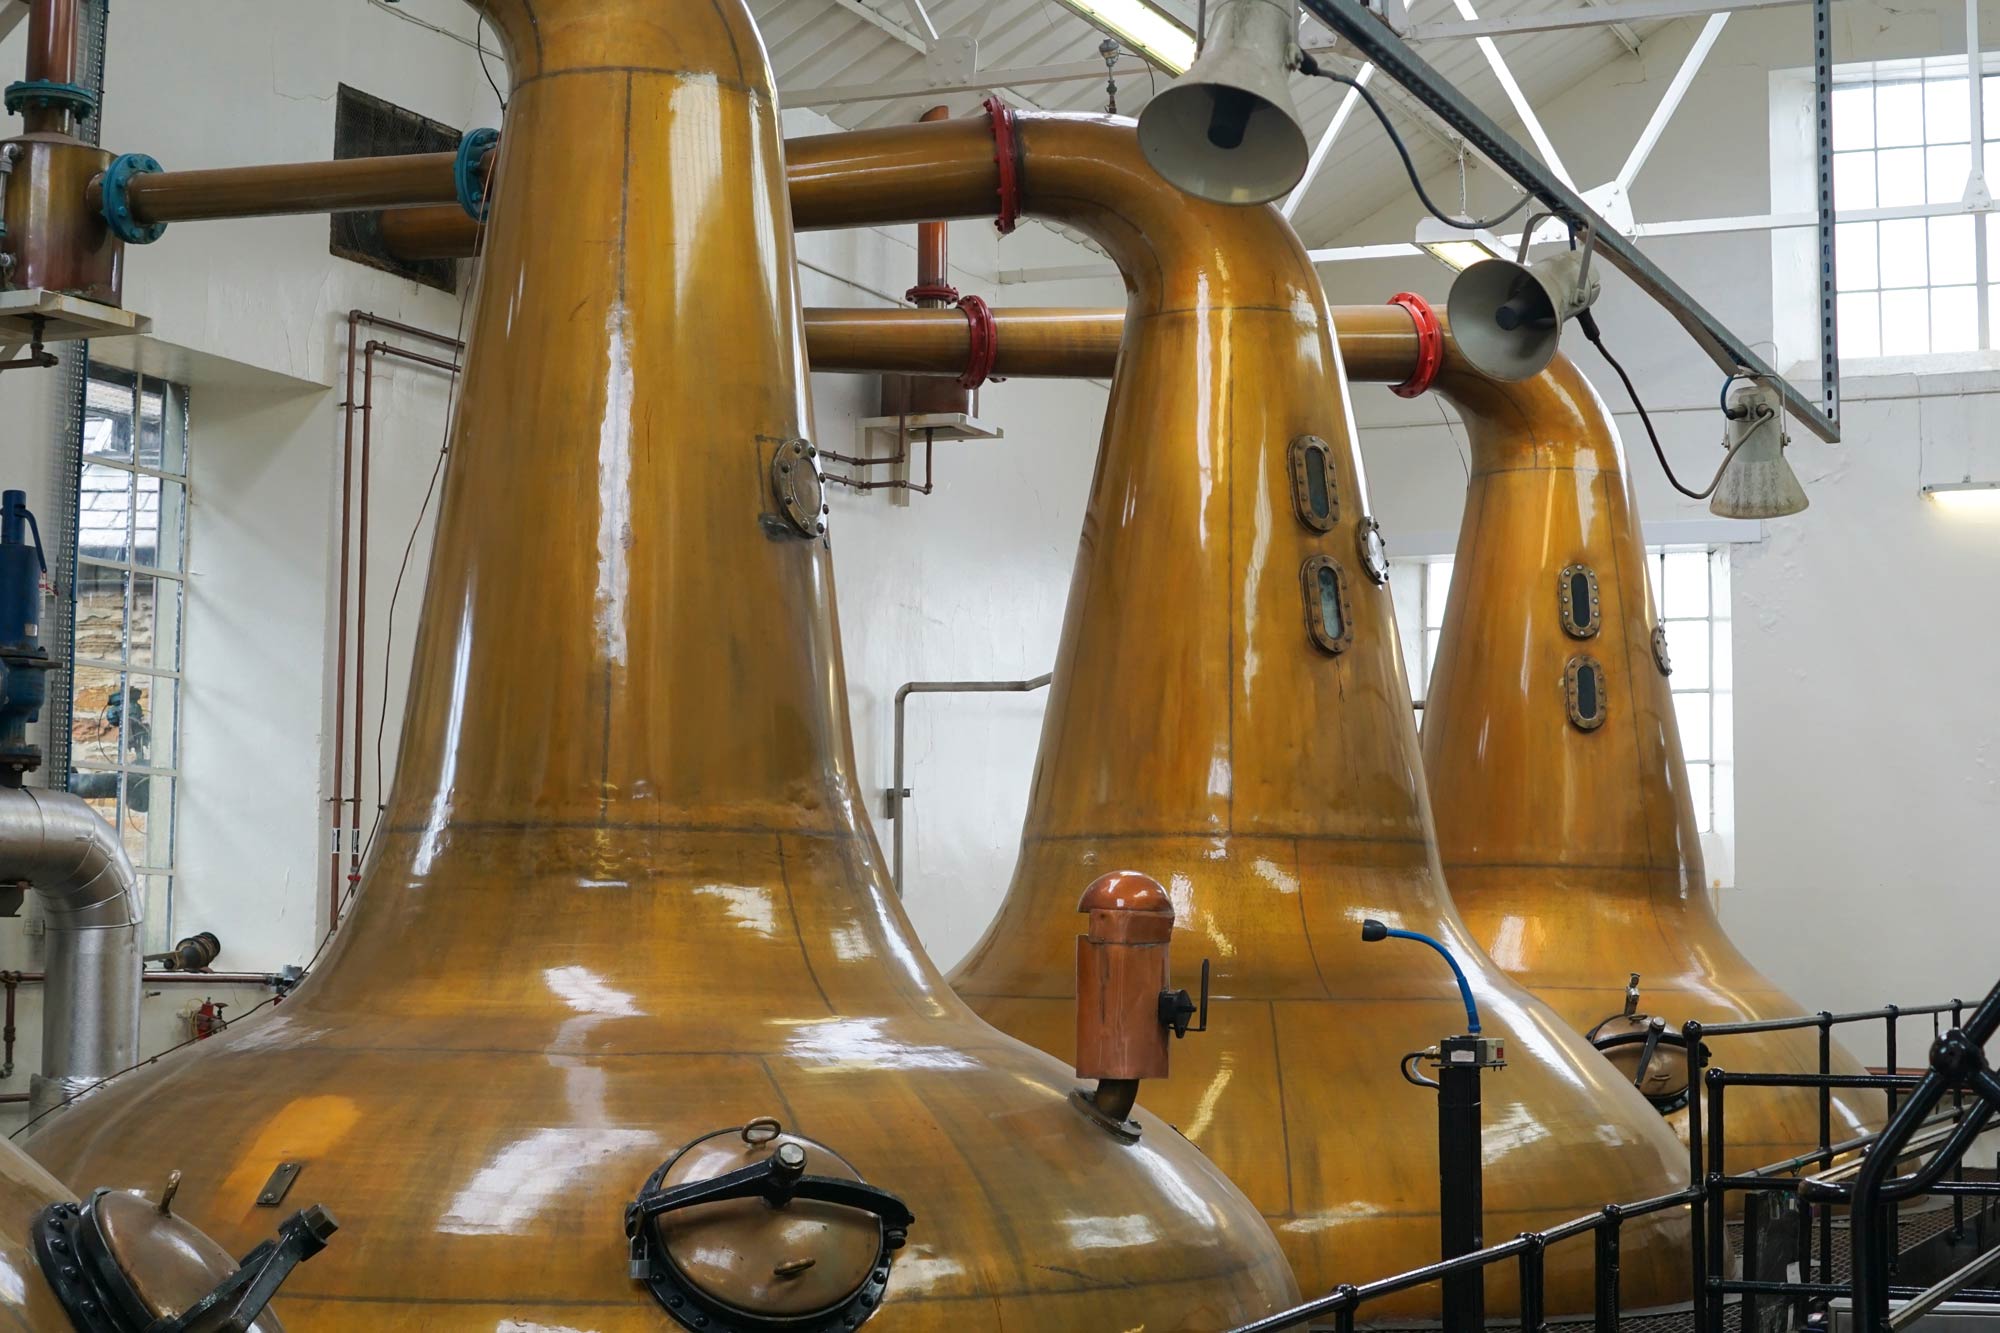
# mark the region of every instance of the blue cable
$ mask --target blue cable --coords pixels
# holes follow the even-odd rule
[[[1381,922],[1370,919],[1363,922],[1362,935],[1364,942],[1372,942],[1385,938],[1397,938],[1415,941],[1427,945],[1443,957],[1455,976],[1467,1017],[1469,1035],[1479,1035],[1481,1028],[1475,999],[1466,975],[1449,949],[1438,940],[1422,933],[1389,927]]]

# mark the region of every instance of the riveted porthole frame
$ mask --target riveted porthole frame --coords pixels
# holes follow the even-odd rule
[[[823,483],[816,463],[817,449],[807,440],[800,437],[781,441],[773,456],[771,476],[774,500],[790,527],[799,535],[810,538],[825,534]]]
[[[1608,701],[1606,695],[1606,674],[1602,666],[1595,658],[1588,655],[1577,655],[1568,660],[1564,679],[1565,701],[1569,720],[1578,730],[1590,732],[1600,729],[1608,714]],[[1593,678],[1591,691],[1595,705],[1595,712],[1587,713],[1583,710],[1581,678],[1588,672]]]
[[[1601,631],[1602,619],[1598,580],[1593,568],[1583,564],[1572,564],[1564,567],[1560,574],[1558,591],[1561,622],[1565,633],[1573,639],[1586,640],[1594,637]],[[1586,586],[1586,601],[1579,606],[1575,584],[1580,576]]]
[[[1301,586],[1307,630],[1312,642],[1325,653],[1336,656],[1346,651],[1353,643],[1352,615],[1344,572],[1339,563],[1330,556],[1320,554],[1309,557],[1301,568]],[[1326,626],[1322,607],[1321,572],[1330,570],[1340,623],[1337,636]]]
[[[1363,572],[1376,587],[1387,586],[1390,575],[1386,541],[1382,534],[1379,523],[1373,517],[1365,516],[1358,523],[1356,529],[1357,552]]]
[[[1311,434],[1295,437],[1288,449],[1295,512],[1302,524],[1314,531],[1323,533],[1331,530],[1339,519],[1339,503],[1338,486],[1331,446],[1323,438]],[[1320,481],[1328,508],[1323,516],[1314,510],[1312,481],[1316,475]]]
[[[1671,660],[1667,628],[1664,622],[1656,622],[1651,633],[1651,645],[1654,662],[1660,674],[1664,677],[1670,677],[1673,671]]]

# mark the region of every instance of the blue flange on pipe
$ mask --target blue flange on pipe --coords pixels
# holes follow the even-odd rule
[[[157,241],[166,231],[166,223],[140,224],[134,218],[127,190],[132,178],[139,175],[160,173],[163,169],[155,158],[142,154],[125,154],[115,159],[103,175],[101,213],[114,235],[128,244],[144,245]]]
[[[485,174],[481,169],[485,156],[498,142],[500,135],[496,128],[479,128],[464,133],[458,149],[454,171],[457,200],[466,213],[476,222],[485,222],[490,202]]]

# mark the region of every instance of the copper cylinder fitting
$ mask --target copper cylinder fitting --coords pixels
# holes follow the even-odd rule
[[[1077,939],[1077,1017],[1076,1070],[1077,1076],[1121,1083],[1168,1075],[1171,1029],[1160,1020],[1160,999],[1168,987],[1174,911],[1165,889],[1150,877],[1131,871],[1118,871],[1099,878],[1084,893],[1077,910],[1088,914],[1088,932]]]

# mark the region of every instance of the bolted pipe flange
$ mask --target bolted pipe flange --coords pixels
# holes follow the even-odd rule
[[[146,154],[124,154],[115,159],[102,175],[102,216],[115,236],[128,244],[143,245],[158,241],[167,229],[166,223],[141,224],[134,217],[127,188],[134,177],[145,174],[158,174],[164,169],[157,160]]]
[[[95,92],[78,84],[44,80],[21,80],[8,85],[4,94],[4,107],[11,114],[18,114],[27,109],[66,111],[80,120],[90,117],[98,109],[98,97]]]
[[[461,138],[454,166],[454,179],[457,201],[470,218],[479,223],[486,222],[491,201],[487,174],[482,168],[488,153],[494,149],[500,138],[499,130],[491,128],[481,128],[467,131]]]

